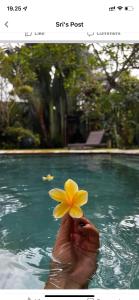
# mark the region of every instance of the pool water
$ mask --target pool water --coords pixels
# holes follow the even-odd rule
[[[0,288],[31,289],[36,289],[43,288],[49,272],[49,264],[56,233],[59,227],[59,222],[52,217],[52,213],[56,202],[50,199],[47,192],[54,187],[58,187],[63,188],[63,184],[67,178],[71,178],[79,183],[79,187],[88,190],[89,194],[89,202],[84,208],[86,216],[96,225],[100,232],[101,245],[98,260],[98,269],[96,274],[90,282],[89,288],[130,288],[134,289],[139,288],[139,158],[127,156],[94,155],[45,156],[1,156],[0,159]],[[43,182],[41,177],[50,173],[56,177],[52,182]]]

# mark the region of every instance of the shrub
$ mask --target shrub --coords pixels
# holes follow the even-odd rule
[[[38,147],[40,144],[40,138],[38,134],[34,134],[31,130],[23,128],[24,127],[7,127],[7,128],[3,134],[3,148],[29,148]]]

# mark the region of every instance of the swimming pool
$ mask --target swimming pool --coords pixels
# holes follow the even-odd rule
[[[71,155],[49,156],[0,156],[0,288],[15,288],[38,289],[43,287],[49,272],[49,263],[56,233],[60,222],[56,220],[52,217],[52,212],[56,203],[49,198],[47,191],[54,187],[62,187],[66,179],[71,178],[78,182],[79,186],[89,191],[89,202],[84,208],[86,216],[98,227],[101,235],[101,246],[98,261],[98,269],[96,275],[90,282],[89,288],[139,288],[139,157],[102,155]],[[42,182],[42,176],[50,173],[56,177],[52,182]]]

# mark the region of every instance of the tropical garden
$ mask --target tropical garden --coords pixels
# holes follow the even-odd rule
[[[0,51],[0,149],[29,148],[49,148],[66,147],[68,143],[81,142],[85,141],[89,132],[94,130],[105,129],[108,145],[108,147],[127,148],[139,148],[139,142],[139,44],[109,44],[13,44],[1,44]]]

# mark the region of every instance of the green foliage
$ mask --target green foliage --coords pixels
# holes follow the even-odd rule
[[[39,147],[40,143],[40,139],[38,134],[35,134],[31,132],[33,131],[20,127],[8,127],[3,134],[3,148],[32,148]]]
[[[24,98],[28,98],[28,94],[29,95],[33,93],[33,87],[32,87],[28,85],[22,85],[24,86],[19,86],[16,90],[17,94],[21,97]]]
[[[6,80],[8,79],[13,86],[6,104],[0,106],[0,113],[1,117],[0,122],[2,133],[8,127],[15,127],[27,128],[36,131],[41,135],[42,146],[60,146],[64,145],[65,134],[68,126],[65,121],[67,116],[72,115],[81,115],[81,121],[87,124],[86,130],[105,128],[111,140],[112,146],[117,147],[130,147],[135,144],[138,144],[139,137],[138,133],[139,115],[139,79],[132,75],[131,69],[139,69],[138,59],[139,55],[139,44],[115,44],[94,44],[90,45],[78,44],[33,44],[19,45],[13,48],[6,48],[0,49],[0,76]],[[28,138],[24,131],[24,137],[19,128],[20,134],[16,132],[12,133],[10,138],[17,147],[21,147],[21,142],[24,138]],[[17,96],[24,101],[23,106],[18,104],[14,101]],[[14,134],[18,137],[14,140]]]

